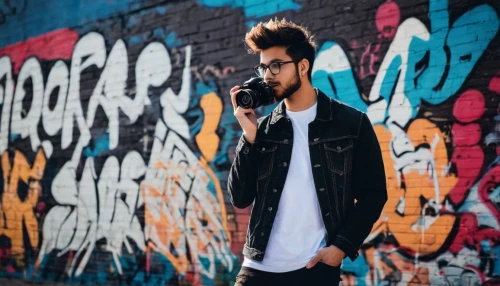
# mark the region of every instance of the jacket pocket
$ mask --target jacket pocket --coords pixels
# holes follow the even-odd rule
[[[275,155],[277,148],[277,144],[271,144],[259,143],[256,147],[257,153],[259,157],[257,166],[258,170],[258,180],[264,179],[270,175],[272,171],[274,160]]]
[[[328,163],[328,168],[332,171],[340,175],[344,175],[352,170],[352,159],[353,143],[352,139],[343,139],[341,140],[332,141],[324,143],[324,147]]]

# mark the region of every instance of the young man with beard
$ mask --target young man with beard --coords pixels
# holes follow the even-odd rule
[[[253,203],[243,254],[244,260],[235,285],[338,285],[340,278],[340,265],[345,256],[355,261],[361,245],[380,215],[387,198],[384,168],[380,147],[372,126],[366,114],[328,97],[321,91],[311,85],[312,67],[315,57],[315,45],[307,29],[291,22],[278,19],[256,25],[246,35],[245,41],[251,53],[260,54],[260,64],[254,68],[257,74],[273,87],[276,100],[281,102],[269,115],[257,119],[254,110],[238,107],[235,98],[240,86],[233,87],[230,92],[235,116],[243,130],[228,180],[228,190],[232,204],[238,208],[245,208]]]

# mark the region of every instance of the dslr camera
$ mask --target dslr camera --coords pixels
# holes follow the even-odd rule
[[[236,104],[241,107],[246,109],[250,108],[254,109],[260,106],[264,106],[269,105],[275,102],[274,93],[272,87],[267,84],[262,78],[258,77],[254,77],[244,82],[239,91],[236,95]]]

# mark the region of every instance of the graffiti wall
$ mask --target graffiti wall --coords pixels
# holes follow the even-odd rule
[[[285,18],[306,26],[314,33],[318,51],[313,67],[313,84],[330,96],[366,112],[374,125],[383,153],[390,200],[354,262],[345,259],[342,270],[343,285],[499,285],[500,277],[500,1],[421,0],[331,1],[168,1],[90,1],[86,4],[51,0],[40,3],[26,1],[0,1],[0,154],[1,158],[0,221],[0,278],[47,283],[145,285],[230,285],[240,266],[250,210],[233,208],[226,191],[227,175],[241,131],[233,113],[228,90],[251,77],[259,56],[247,55],[242,39],[251,26],[274,17]],[[258,109],[260,116],[269,113],[274,106]]]

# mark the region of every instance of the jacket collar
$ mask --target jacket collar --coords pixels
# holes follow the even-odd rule
[[[324,94],[321,90],[317,89],[318,90],[317,103],[317,111],[316,115],[315,120],[322,121],[327,121],[332,120],[334,116],[333,116],[331,100],[328,96]],[[284,101],[281,101],[278,105],[273,111],[271,117],[271,124],[278,122],[282,118],[286,118],[286,107]]]

